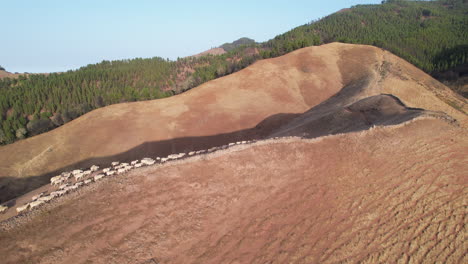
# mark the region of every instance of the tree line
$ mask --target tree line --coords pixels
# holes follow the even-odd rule
[[[341,42],[374,45],[390,51],[429,73],[442,72],[467,63],[468,55],[468,5],[465,0],[413,1],[391,0],[379,5],[359,5],[296,28],[264,43],[256,43],[252,40],[244,38],[232,43],[222,44],[227,50],[226,54],[180,58],[174,61],[157,57],[146,59],[138,58],[129,60],[107,61],[86,66],[74,71],[44,75],[21,76],[15,79],[5,78],[0,80],[0,144],[8,144],[20,139],[50,130],[94,109],[116,103],[156,99],[174,95],[216,78],[238,71],[260,59],[276,57],[304,47],[337,41]]]

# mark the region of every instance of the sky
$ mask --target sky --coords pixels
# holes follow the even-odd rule
[[[0,20],[2,31],[0,42],[0,66],[11,72],[26,72],[35,73],[68,71],[104,60],[158,57],[173,59],[196,54],[227,42],[231,42],[242,37],[249,37],[261,43],[293,28],[328,15],[341,9],[350,7],[357,4],[378,4],[381,0],[291,0],[287,1],[271,0],[240,0],[222,1],[138,0],[40,0],[0,0],[1,11]]]

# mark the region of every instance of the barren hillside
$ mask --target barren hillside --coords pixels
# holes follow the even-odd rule
[[[315,139],[301,139],[295,138],[263,141],[168,164],[133,170],[130,174],[116,176],[100,183],[93,188],[83,189],[72,198],[66,199],[51,209],[34,216],[30,222],[8,231],[0,232],[0,253],[3,263],[335,263],[339,262],[384,263],[410,262],[421,263],[467,263],[466,224],[468,153],[468,142],[465,129],[450,124],[442,120],[426,117],[397,125]]]
[[[334,103],[337,107],[344,107],[373,95],[391,94],[408,107],[443,112],[458,120],[462,126],[466,126],[466,101],[415,67],[391,54],[375,47],[334,43],[322,46],[305,48],[278,58],[260,61],[237,73],[207,83],[180,95],[160,100],[113,105],[93,111],[53,131],[8,145],[0,148],[0,200],[4,201],[46,183],[51,176],[66,169],[89,166],[93,164],[107,164],[114,160],[126,161],[147,156],[162,156],[172,153],[207,148],[241,139],[266,137],[298,116],[318,105]]]
[[[224,49],[220,48],[212,48],[210,49],[205,51],[192,56],[197,57],[198,57],[206,55],[218,55],[226,53],[226,51]]]

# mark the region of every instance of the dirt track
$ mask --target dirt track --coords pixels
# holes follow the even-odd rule
[[[466,243],[467,199],[468,143],[465,130],[435,119],[424,119],[411,122],[403,126],[382,128],[313,140],[288,139],[237,147],[227,151],[194,158],[171,165],[135,170],[129,176],[111,178],[99,187],[38,216],[31,222],[15,230],[0,233],[0,253],[3,263],[151,263],[151,259],[158,263],[333,263],[340,262],[387,263],[400,261],[410,263],[467,263]]]

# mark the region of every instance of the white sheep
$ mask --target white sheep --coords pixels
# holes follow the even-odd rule
[[[49,195],[41,197],[38,199],[40,201],[47,202],[53,199],[55,197],[52,195]]]
[[[137,163],[133,166],[136,168],[138,168],[142,166],[144,164],[140,163]]]
[[[104,168],[103,171],[105,173],[111,170],[111,168]]]
[[[83,182],[86,184],[88,184],[92,182],[94,180],[90,179],[87,179]]]
[[[132,162],[129,164],[134,165],[139,162],[137,161],[139,160],[133,160],[135,161],[130,161]]]
[[[108,176],[112,176],[111,175],[115,174],[116,171],[111,170],[111,171],[106,172],[107,177]]]
[[[119,162],[116,161],[111,163],[112,166],[116,166],[119,165]]]
[[[83,175],[87,176],[85,175],[89,175],[93,172],[91,170],[87,170],[83,172]]]
[[[190,156],[194,155],[195,153],[195,151],[191,151],[187,154]]]
[[[50,193],[50,196],[54,197],[58,197],[63,195],[66,194],[67,191],[65,190],[61,190],[59,191],[55,191]]]
[[[55,182],[50,183],[53,185],[58,185],[64,182],[65,181],[67,180],[63,178],[58,178],[60,179],[53,181]]]
[[[128,163],[121,163],[121,165],[120,163],[121,167],[127,166],[131,164]]]
[[[37,207],[43,204],[45,202],[43,201],[36,201],[29,203],[30,209],[36,208]]]
[[[32,201],[34,201],[38,199],[44,195],[45,193],[46,192],[42,192],[38,194],[33,196],[32,199]]]
[[[63,178],[67,179],[71,177],[72,173],[70,172],[62,172],[61,175]]]
[[[29,203],[22,206],[17,207],[16,209],[17,213],[20,213],[25,211],[29,208],[29,204]]]
[[[126,172],[126,169],[125,168],[121,168],[116,171],[118,172],[116,173],[121,174]]]
[[[97,174],[99,175],[95,175],[94,178],[95,181],[102,179],[104,176],[105,178],[105,174]]]
[[[70,184],[69,183],[65,183],[65,184],[60,185],[59,189],[62,190],[69,186]]]
[[[232,146],[236,144],[234,143],[229,143],[228,146]]]
[[[162,163],[167,161],[169,159],[167,158],[161,158],[161,161]]]
[[[141,163],[147,165],[153,165],[155,162],[156,161],[150,158],[145,158],[141,160]]]
[[[77,169],[78,170],[74,170],[73,169],[72,174],[75,175],[83,173],[83,170]]]
[[[51,184],[54,185],[55,185],[55,182],[61,181],[63,179],[61,175],[57,175],[59,176],[55,176],[50,179]]]
[[[91,171],[94,172],[98,170],[99,168],[100,167],[96,165],[92,165],[90,168]]]
[[[160,157],[156,157],[156,160],[161,160],[161,158]]]
[[[8,207],[4,205],[0,205],[0,213],[5,213],[7,211]]]
[[[71,185],[71,186],[66,187],[64,190],[68,192],[68,191],[72,191],[78,189],[79,186],[75,185]]]
[[[86,175],[83,173],[78,174],[74,175],[76,181],[80,180]]]

